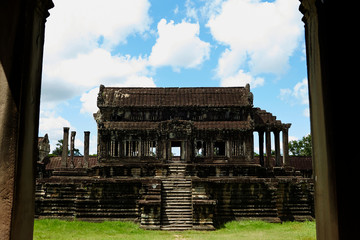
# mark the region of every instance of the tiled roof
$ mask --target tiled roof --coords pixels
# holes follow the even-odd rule
[[[255,108],[253,109],[254,113],[254,120],[256,125],[260,125],[264,124],[269,125],[269,124],[274,125],[280,125],[282,124],[281,121],[276,119],[276,116],[275,116],[268,112],[259,108]]]
[[[233,106],[252,106],[252,99],[249,87],[235,87],[225,88],[221,87],[201,88],[121,88],[105,87],[101,86],[98,99],[98,106],[101,107],[174,107],[185,106],[187,107],[192,106],[197,107],[201,106],[210,107]]]
[[[47,170],[51,170],[59,168],[61,168],[61,157],[59,156],[54,156],[56,157],[51,157],[50,156],[49,161],[46,165],[46,168]],[[79,156],[74,157],[74,164],[75,168],[80,168],[83,166],[84,158],[83,156]],[[98,162],[97,161],[97,157],[95,156],[89,156],[89,158],[88,162],[89,168],[96,166]],[[69,165],[70,163],[70,156],[68,156],[67,161]]]
[[[203,130],[212,130],[223,129],[244,130],[248,130],[252,128],[251,122],[245,121],[195,121],[191,122],[182,120],[181,122],[185,123],[188,122],[192,124],[196,129]],[[157,129],[162,122],[104,122],[104,128],[110,130],[153,130]],[[170,122],[172,121],[167,121]]]
[[[204,122],[198,121],[200,122],[194,122],[194,124],[195,128],[204,130],[221,129],[244,130],[248,130],[252,128],[251,123],[247,121],[210,121]]]
[[[125,130],[146,130],[150,130],[158,128],[159,122],[134,122],[130,121],[132,122],[104,122],[104,126],[106,129],[113,130],[120,130],[118,129]]]
[[[312,168],[312,157],[300,156],[289,156],[289,165],[294,167],[296,171],[297,170],[311,170]]]

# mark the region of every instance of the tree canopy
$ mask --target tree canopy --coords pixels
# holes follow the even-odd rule
[[[289,150],[293,156],[311,156],[312,154],[312,147],[311,136],[310,134],[306,136],[305,136],[300,140],[294,140],[289,142]]]
[[[63,147],[63,141],[62,139],[57,141],[59,142],[55,145],[57,146],[55,150],[53,150],[52,154],[55,155],[60,156],[62,155]],[[82,155],[79,150],[80,149],[74,148],[74,156],[82,156]],[[70,151],[68,148],[68,155],[70,155]]]

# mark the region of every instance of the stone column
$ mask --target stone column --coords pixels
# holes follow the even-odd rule
[[[226,141],[225,144],[225,156],[229,158],[231,157],[231,154],[230,141]]]
[[[74,160],[74,151],[75,145],[74,147],[75,141],[76,132],[75,131],[71,131],[71,136],[70,140],[71,138],[70,153],[70,168],[74,168],[75,167]]]
[[[171,141],[165,141],[165,147],[164,145],[166,154],[166,160],[168,161],[172,159],[171,146]]]
[[[142,150],[142,141],[140,138],[138,141],[138,156],[139,158],[143,155]]]
[[[187,160],[186,158],[187,154],[187,150],[186,145],[187,147],[187,141],[183,140],[185,141],[181,141],[181,149],[180,147],[181,151],[180,154],[180,158],[182,161]]]
[[[67,166],[68,149],[68,145],[69,131],[69,127],[64,127],[63,130],[63,148],[61,162],[61,168],[66,168]]]
[[[258,131],[259,139],[259,157],[260,165],[263,166],[264,166],[264,153],[263,149],[264,145],[264,132],[262,131]]]
[[[40,96],[45,22],[49,15],[48,10],[54,4],[49,0],[5,0],[0,3],[0,118],[0,226],[0,239],[4,240],[11,239],[32,239],[35,207],[34,193],[35,189],[35,163],[37,159],[37,152],[39,117]]]
[[[289,153],[288,150],[288,128],[289,127],[285,126],[282,131],[282,135],[283,149],[283,162],[284,166],[288,166],[289,165],[288,158]]]
[[[275,150],[275,164],[277,167],[282,166],[280,152],[280,134],[279,130],[275,130],[274,133]]]
[[[268,167],[272,167],[271,158],[271,134],[270,130],[266,130],[265,134],[266,136],[266,162],[265,166]]]
[[[88,131],[84,131],[84,159],[83,166],[84,168],[88,168],[89,166],[89,140],[90,132]]]

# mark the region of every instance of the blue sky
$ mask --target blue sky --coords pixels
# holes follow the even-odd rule
[[[58,139],[62,139],[62,128],[66,126],[77,132],[75,145],[83,152],[83,131],[91,131],[90,153],[96,153],[96,124],[91,114],[97,111],[96,100],[99,85],[129,87],[196,87],[243,86],[248,82],[254,95],[254,105],[272,113],[284,123],[292,123],[289,133],[290,139],[299,139],[310,133],[306,65],[304,45],[304,32],[298,0],[281,0],[271,1],[249,0],[166,0],[136,0],[128,1],[110,0],[86,1],[54,0],[55,8],[51,10],[46,25],[39,136],[48,133],[53,150]],[[257,146],[255,137],[255,151]]]

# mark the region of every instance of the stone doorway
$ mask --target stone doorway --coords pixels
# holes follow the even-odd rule
[[[183,157],[181,156],[185,155],[183,153],[184,149],[182,148],[182,144],[183,145],[181,141],[171,141],[171,153],[170,157],[171,161],[179,161],[183,160]]]

